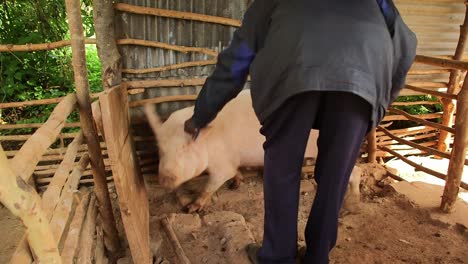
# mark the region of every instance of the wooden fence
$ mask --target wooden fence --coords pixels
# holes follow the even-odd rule
[[[96,24],[97,39],[84,40],[79,11],[79,0],[67,0],[67,12],[69,17],[72,40],[65,40],[53,43],[18,45],[0,45],[0,52],[47,50],[72,45],[73,63],[77,93],[65,97],[25,102],[0,103],[0,109],[59,103],[45,124],[0,124],[0,131],[23,128],[38,128],[33,135],[20,135],[0,136],[0,141],[18,141],[25,142],[20,149],[0,150],[0,165],[6,176],[1,178],[0,192],[8,194],[0,196],[0,200],[16,215],[20,217],[30,232],[24,235],[12,259],[12,263],[31,263],[33,259],[46,263],[71,263],[75,258],[87,263],[92,258],[103,258],[103,245],[112,252],[116,251],[119,245],[107,189],[107,182],[115,179],[118,190],[122,214],[128,228],[138,222],[134,215],[141,214],[142,226],[146,225],[147,216],[143,210],[132,216],[131,210],[138,210],[137,205],[127,204],[132,196],[144,202],[146,195],[142,181],[137,185],[141,192],[133,193],[125,188],[126,176],[141,180],[141,173],[154,172],[154,151],[137,150],[138,162],[131,164],[115,153],[123,148],[131,152],[131,145],[120,131],[128,128],[128,108],[138,107],[148,103],[164,103],[196,100],[196,95],[175,95],[131,101],[123,111],[117,107],[119,103],[127,103],[127,94],[143,93],[145,89],[203,85],[205,77],[181,79],[128,81],[120,79],[122,74],[143,74],[216,64],[217,51],[205,48],[181,46],[140,39],[121,39],[116,41],[116,45],[134,45],[185,52],[198,52],[212,57],[208,60],[186,62],[145,69],[118,69],[118,60],[103,62],[103,80],[104,92],[90,95],[84,58],[84,44],[109,41],[114,38],[101,39],[105,30],[114,16],[113,9],[129,13],[212,23],[236,27],[240,25],[240,21],[219,17],[169,10],[108,3],[96,0],[95,9],[101,9],[103,15],[97,19],[107,19],[103,25]],[[437,97],[440,101],[398,102],[388,109],[391,114],[384,117],[384,123],[400,120],[410,120],[420,124],[416,127],[389,130],[384,124],[369,135],[366,150],[370,162],[375,162],[378,157],[396,156],[415,168],[447,181],[441,207],[446,213],[452,210],[460,186],[467,189],[468,185],[460,181],[464,165],[468,165],[466,154],[468,143],[468,81],[466,76],[463,87],[459,86],[461,77],[468,69],[468,62],[460,61],[466,37],[467,24],[465,19],[456,53],[452,58],[441,58],[418,56],[415,63],[434,66],[430,69],[412,69],[409,75],[426,75],[450,72],[450,80],[446,82],[415,81],[407,84],[401,95],[428,94]],[[431,155],[450,160],[450,166],[447,173],[440,173],[413,163],[407,155]],[[149,246],[139,234],[145,234],[146,229],[135,235],[128,235],[133,258],[149,263]],[[411,115],[394,107],[410,105],[429,105],[443,103],[445,112],[441,113],[418,115]],[[79,107],[81,123],[65,123],[66,119],[77,103]],[[33,174],[38,187],[45,190],[41,198],[27,183]],[[154,137],[133,137],[134,142],[154,142]],[[62,128],[81,127],[78,133],[61,133]],[[87,188],[77,190],[80,185],[94,183],[94,192]],[[49,148],[58,138],[64,142],[60,148]],[[96,216],[99,212],[102,225],[96,227]],[[442,123],[429,121],[442,118]],[[91,105],[92,98],[100,99]],[[138,168],[138,172],[132,171],[129,167]],[[113,117],[120,121],[113,124]],[[30,215],[33,208],[37,214]]]

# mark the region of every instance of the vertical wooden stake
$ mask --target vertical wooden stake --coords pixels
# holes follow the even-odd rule
[[[118,85],[121,84],[122,73],[121,64],[121,57],[118,50],[114,22],[115,18],[114,1],[110,0],[93,0],[93,16],[95,27],[98,53],[102,67],[102,73],[103,87],[105,90]]]
[[[72,58],[72,63],[77,94],[82,130],[87,143],[91,162],[95,187],[96,198],[99,206],[99,212],[101,216],[105,238],[106,246],[112,253],[116,253],[120,246],[116,225],[110,201],[105,172],[105,168],[100,148],[96,126],[93,121],[89,91],[89,85],[86,65],[85,50],[85,46],[81,14],[80,0],[65,0],[66,8],[69,24],[71,36]]]
[[[468,148],[468,74],[465,78],[464,84],[462,89],[458,96],[458,107],[456,116],[454,145],[452,151],[452,155],[448,170],[447,180],[442,198],[441,207],[442,211],[448,213],[452,211],[456,202],[460,186],[463,173],[465,159]]]
[[[375,128],[368,134],[367,138],[368,148],[368,163],[375,163],[377,162],[376,155],[377,150],[376,139],[376,128]]]
[[[466,10],[465,19],[463,24],[460,29],[460,35],[455,54],[453,58],[455,60],[461,60],[463,56],[466,44],[466,40],[468,32],[468,5]],[[453,124],[456,104],[455,100],[444,98],[440,100],[442,100],[443,105],[443,109],[442,124],[451,128]],[[462,73],[460,70],[452,70],[450,76],[447,93],[452,94],[456,94],[460,88],[460,84],[459,84]],[[449,148],[450,140],[450,135],[447,131],[441,130],[440,133],[438,145],[438,150],[443,152],[447,152]]]

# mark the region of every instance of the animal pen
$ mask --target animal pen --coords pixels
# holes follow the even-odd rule
[[[145,121],[139,107],[147,103],[156,103],[161,115],[166,117],[175,110],[191,104],[215,64],[218,52],[228,45],[233,32],[241,23],[240,19],[250,1],[209,0],[163,1],[124,0],[114,4],[105,0],[94,0],[96,39],[84,39],[79,0],[66,0],[71,39],[52,43],[17,45],[0,45],[0,52],[13,52],[57,49],[71,45],[76,87],[76,93],[60,98],[33,101],[0,103],[0,109],[57,104],[49,119],[44,124],[1,124],[0,129],[38,128],[33,134],[0,136],[0,142],[17,142],[18,149],[0,150],[0,200],[11,212],[22,220],[27,230],[21,239],[11,259],[11,263],[73,263],[77,261],[83,263],[99,262],[117,255],[121,244],[116,225],[115,214],[120,214],[134,263],[152,263],[149,234],[149,210],[144,175],[155,175],[156,149],[145,147],[155,139],[143,130]],[[456,201],[460,188],[468,189],[468,183],[462,181],[468,144],[468,62],[464,60],[468,25],[465,2],[458,0],[437,0],[429,1],[397,0],[396,3],[410,27],[417,33],[419,41],[418,55],[401,95],[432,95],[437,101],[395,102],[390,108],[381,125],[369,134],[362,148],[362,158],[371,163],[390,157],[395,157],[424,172],[446,181],[445,189],[439,209],[450,214]],[[85,44],[96,44],[102,64],[102,80],[104,92],[90,95],[85,57]],[[427,168],[409,159],[410,155],[430,156],[450,160],[448,170],[443,172]],[[399,106],[443,104],[443,113],[413,115],[398,109]],[[108,188],[114,184],[117,192],[119,210],[113,211]],[[408,119],[416,124],[408,128],[390,129],[391,122]],[[80,114],[80,123],[67,123],[66,119],[77,108]],[[174,243],[178,244],[169,222],[164,223]],[[188,263],[181,248],[175,247],[182,263]],[[82,128],[76,133],[62,133],[63,128]],[[391,177],[403,181],[398,175],[388,172]],[[60,147],[50,147],[58,140]]]

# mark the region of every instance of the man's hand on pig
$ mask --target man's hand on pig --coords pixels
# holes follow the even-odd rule
[[[199,134],[200,130],[200,129],[196,127],[194,123],[192,118],[186,120],[184,126],[184,131],[190,135],[192,136],[193,140],[196,140]]]

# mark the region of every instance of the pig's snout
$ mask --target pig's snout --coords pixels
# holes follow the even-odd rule
[[[162,175],[160,173],[159,178],[159,184],[165,188],[170,189],[175,189],[177,186],[175,178],[170,176]]]
[[[177,188],[180,184],[178,180],[176,179],[178,179],[177,175],[176,175],[169,170],[167,170],[164,166],[160,166],[159,171],[159,184],[165,188],[173,190],[173,189]]]

